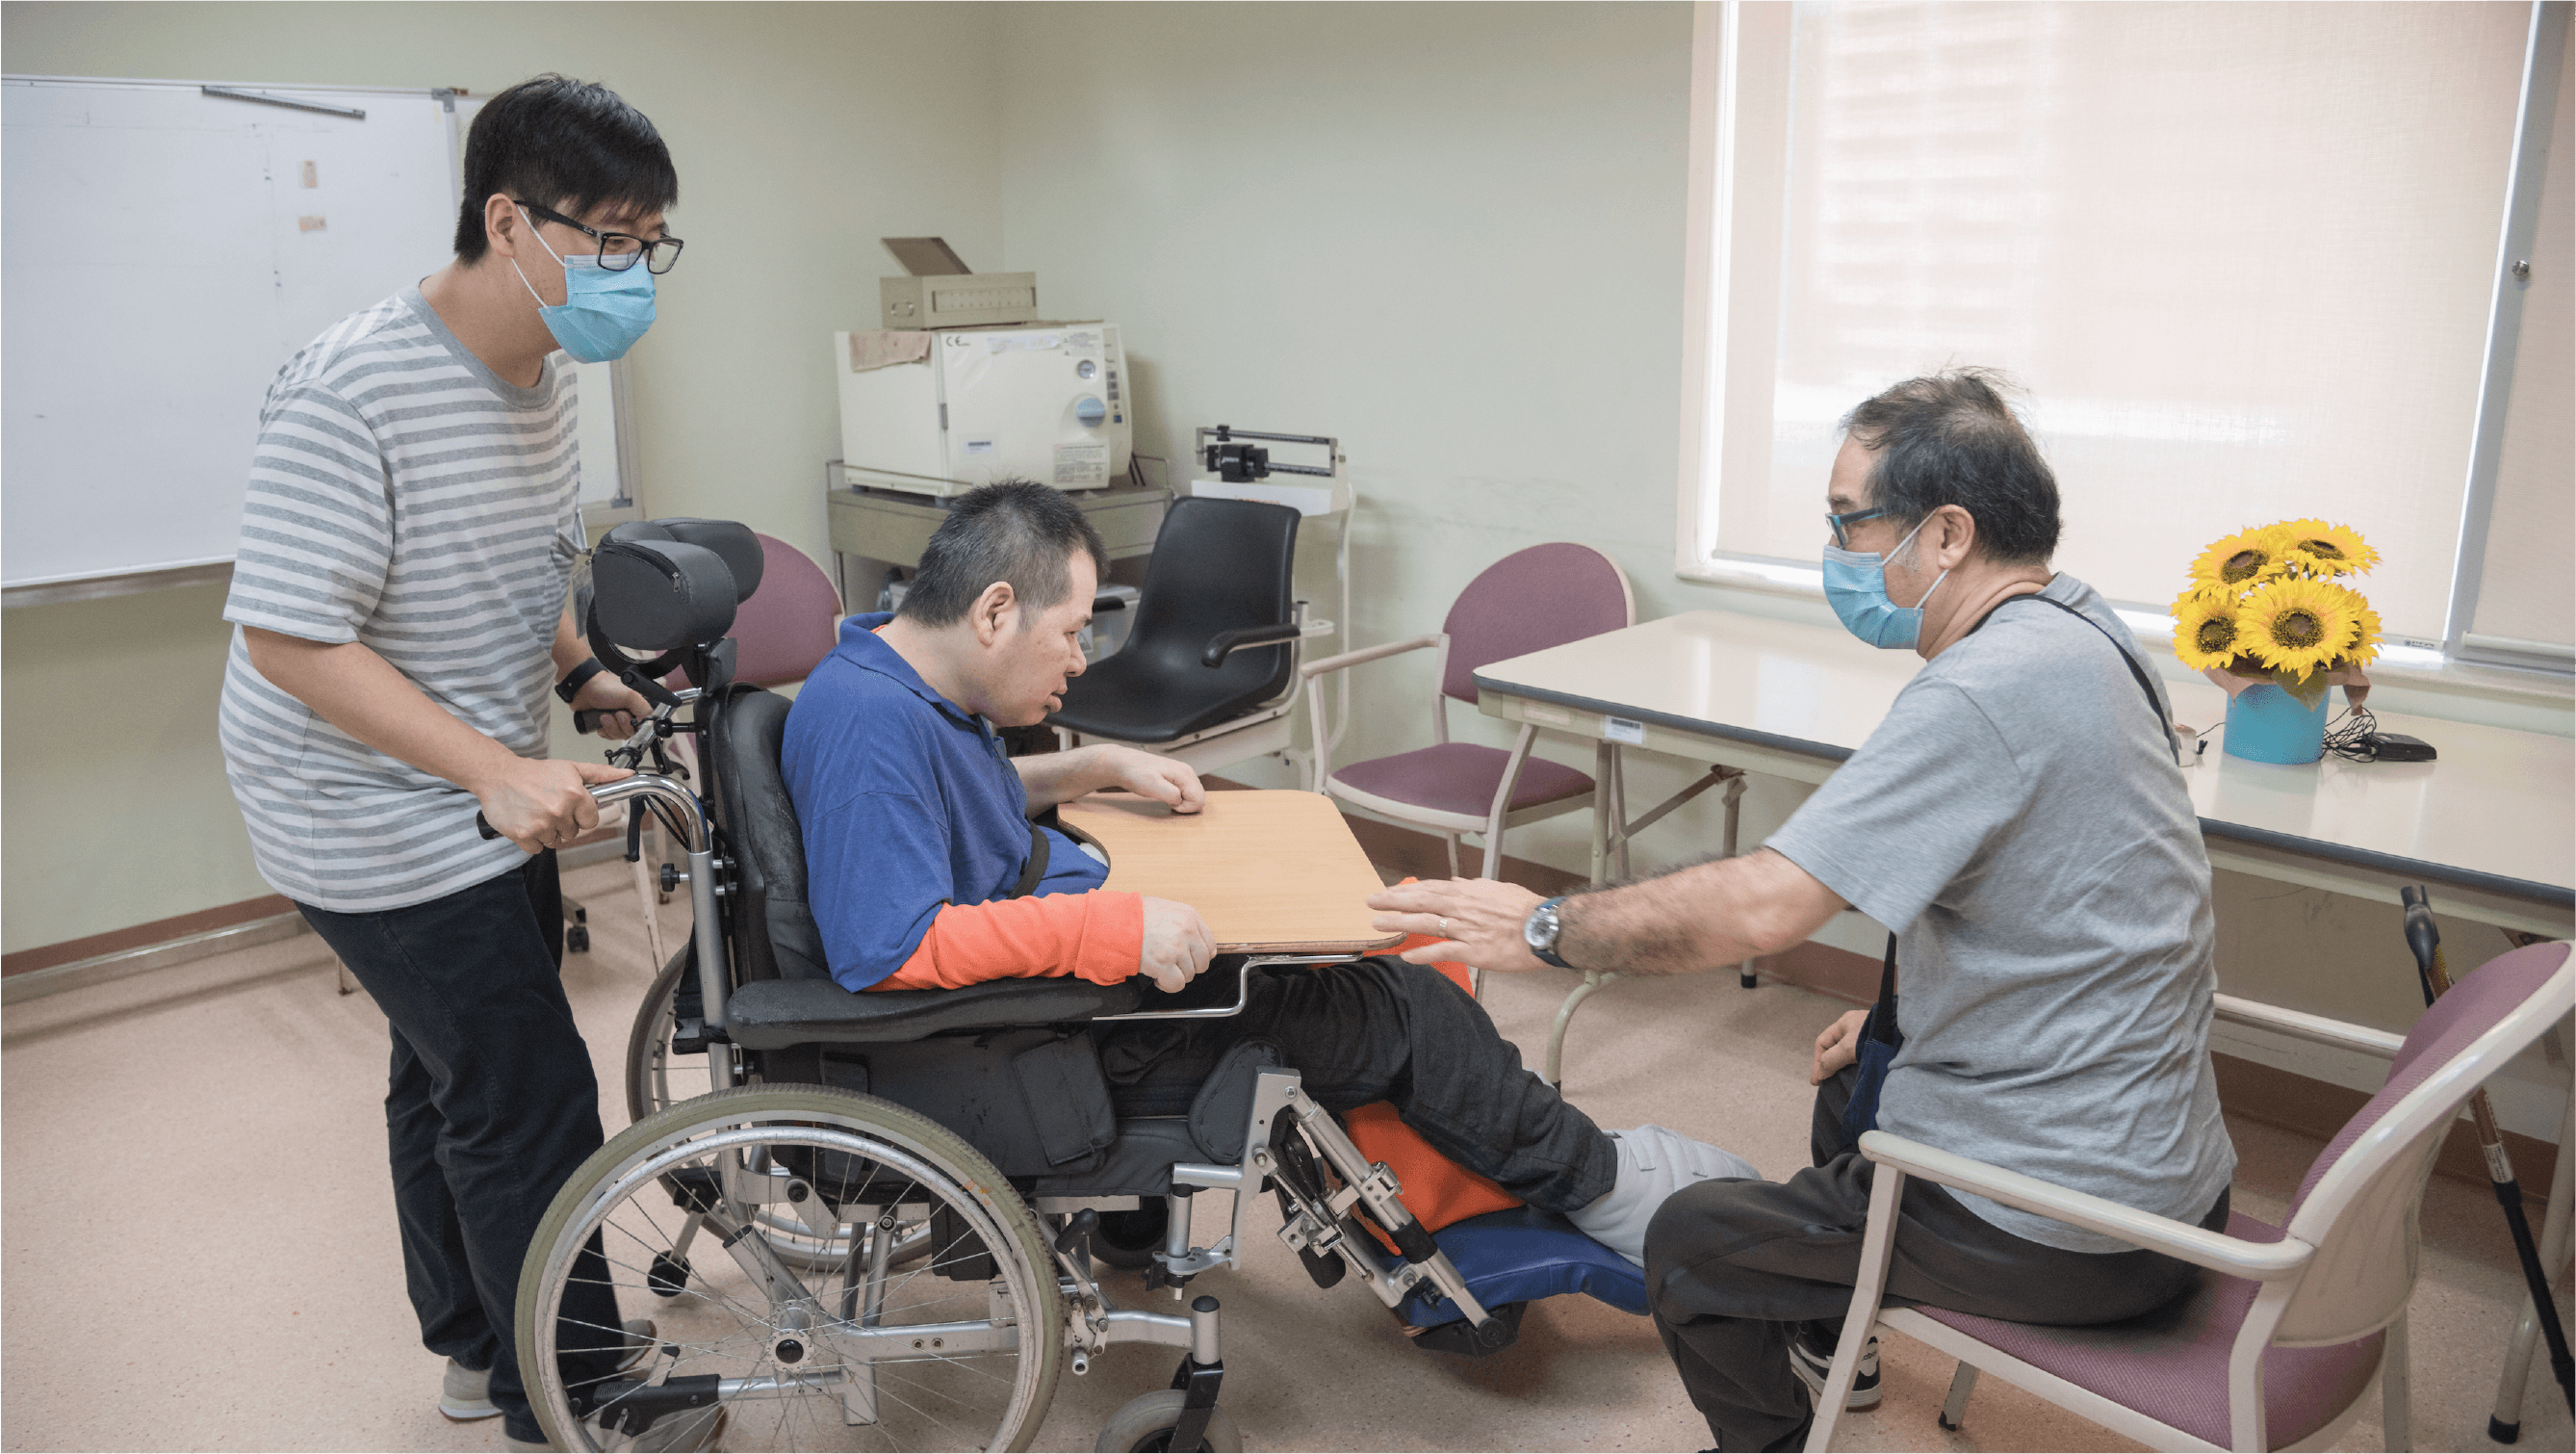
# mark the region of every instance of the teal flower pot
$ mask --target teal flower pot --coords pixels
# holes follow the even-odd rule
[[[2301,764],[2317,761],[2321,757],[2331,689],[2313,708],[2305,707],[2284,689],[2267,682],[2248,687],[2231,699],[2226,714],[2222,748],[2227,754],[2250,760],[2286,764]]]

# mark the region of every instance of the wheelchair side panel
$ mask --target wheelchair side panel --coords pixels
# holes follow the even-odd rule
[[[966,1139],[1008,1178],[1073,1176],[1099,1168],[1117,1135],[1108,1089],[1087,1033],[1024,1027],[888,1044],[805,1046],[759,1053],[766,1080],[816,1082],[875,1095],[922,1114]]]

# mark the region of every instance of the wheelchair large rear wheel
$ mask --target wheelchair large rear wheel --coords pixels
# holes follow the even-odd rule
[[[913,1112],[870,1096],[818,1087],[745,1087],[714,1093],[652,1115],[611,1140],[565,1183],[533,1237],[519,1283],[518,1358],[544,1432],[559,1449],[614,1448],[668,1429],[682,1406],[714,1397],[727,1409],[726,1449],[1024,1449],[1037,1430],[1060,1374],[1064,1313],[1051,1255],[1030,1212],[990,1163],[959,1137]],[[825,1270],[798,1266],[755,1210],[797,1219],[860,1228],[843,1260]],[[641,1315],[656,1319],[658,1345],[627,1369],[588,1349],[615,1340],[617,1323]],[[897,1250],[927,1227],[938,1234],[926,1257],[904,1266]]]
[[[631,1124],[712,1090],[704,1051],[681,1054],[673,1048],[682,989],[696,972],[693,949],[685,948],[671,957],[644,996],[631,1030],[625,1069],[625,1093]],[[766,1207],[755,1214],[782,1254],[802,1269],[835,1267],[847,1256],[852,1232],[845,1227],[828,1239],[816,1235],[800,1218]]]

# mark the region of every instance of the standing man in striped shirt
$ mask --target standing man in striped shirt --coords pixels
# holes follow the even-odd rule
[[[563,1180],[602,1142],[595,1075],[560,982],[561,899],[554,851],[599,821],[584,785],[627,775],[600,765],[547,759],[549,688],[577,707],[605,709],[602,735],[624,736],[646,704],[592,661],[564,606],[570,572],[581,550],[573,375],[556,350],[588,363],[619,357],[652,320],[654,285],[680,251],[662,221],[677,195],[676,169],[652,123],[606,88],[544,75],[497,95],[471,125],[453,263],[333,327],[283,366],[264,403],[226,619],[236,624],[220,711],[220,739],[260,872],[296,905],[388,1016],[392,1053],[386,1108],[401,1247],[425,1346],[450,1358],[439,1409],[453,1419],[501,1415],[511,1447],[545,1448],[514,1354],[517,1273],[536,1224]],[[564,1372],[574,1384],[611,1375],[650,1327],[620,1328],[612,1297],[602,1289],[581,1309],[566,1295]],[[477,806],[506,841],[478,837]]]

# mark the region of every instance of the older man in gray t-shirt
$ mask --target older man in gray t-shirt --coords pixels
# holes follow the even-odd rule
[[[2121,621],[2089,586],[2061,573],[2036,597],[2015,597],[1921,670],[1865,745],[1765,845],[1898,934],[1903,1044],[1886,1075],[1875,1123],[1881,1129],[2163,1216],[2196,1222],[2227,1186],[2234,1163],[2205,1050],[2215,987],[2209,865],[2172,747],[2166,707],[2121,659],[2140,656]],[[1980,1218],[2033,1242],[2088,1253],[2126,1252],[2128,1243],[1967,1194],[1953,1194]]]
[[[1447,935],[1413,954],[1510,971],[1552,965],[1633,973],[1690,973],[1800,943],[1848,902],[1896,931],[1901,1043],[1876,1087],[1876,1127],[2164,1217],[2223,1228],[2233,1159],[2206,1053],[2215,985],[2208,863],[2182,778],[2167,704],[2131,635],[2095,591],[2049,565],[2060,527],[2055,479],[1988,373],[1962,369],[1897,385],[1855,409],[1828,483],[1824,592],[1844,625],[1873,646],[1914,650],[1928,661],[1866,743],[1759,852],[1600,892],[1551,901],[1492,882],[1415,885],[1380,894],[1378,927]],[[1799,1447],[1856,1277],[1872,1169],[1854,1143],[1872,1104],[1857,1059],[1865,1012],[1851,1012],[1817,1038],[1811,1168],[1781,1181],[1708,1179],[1623,1215],[1640,1217],[1652,1312],[1687,1391],[1726,1450]],[[1887,1297],[2005,1319],[2078,1325],[2132,1317],[2180,1297],[2198,1275],[2187,1263],[1913,1178],[1903,1194]],[[1864,1351],[1851,1407],[1877,1402],[1875,1351]]]

